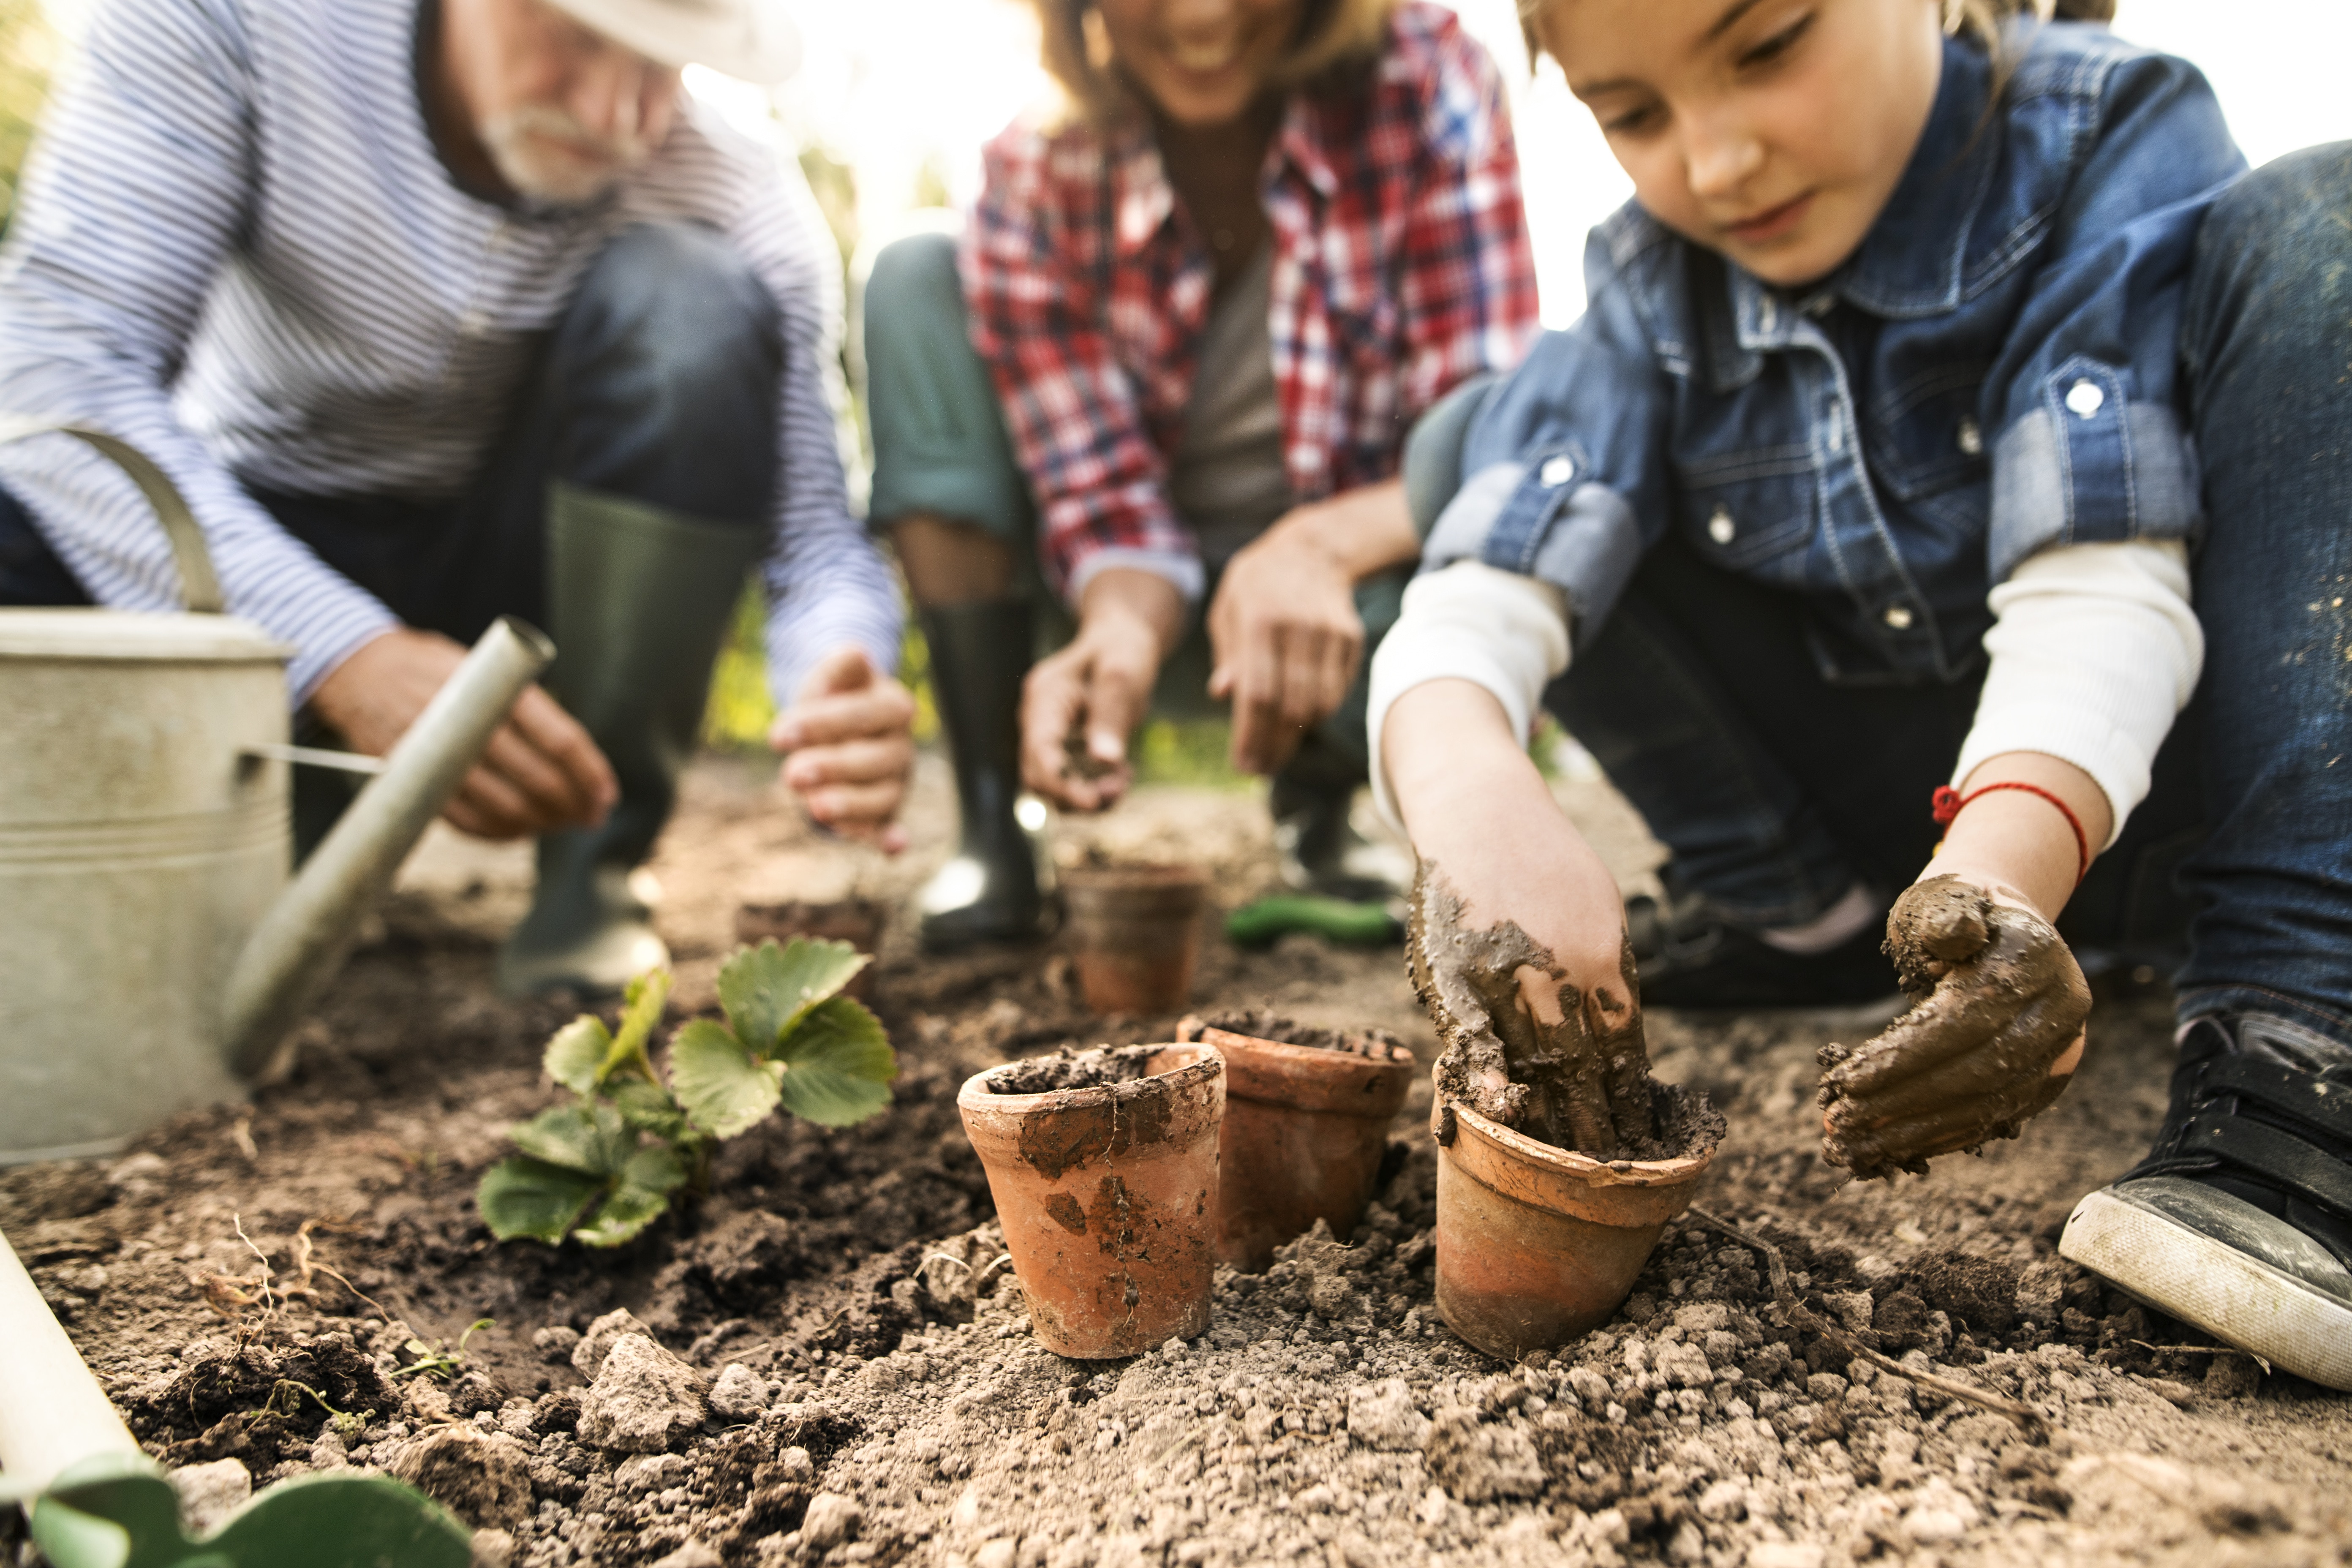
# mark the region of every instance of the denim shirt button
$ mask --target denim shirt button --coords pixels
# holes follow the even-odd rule
[[[1575,477],[1576,464],[1572,458],[1565,455],[1557,455],[1545,460],[1538,469],[1538,479],[1545,488],[1558,489],[1570,481]]]
[[[1718,505],[1713,512],[1706,525],[1707,533],[1714,542],[1720,545],[1728,545],[1736,535],[1736,521],[1726,507]]]
[[[1898,632],[1906,630],[1913,625],[1913,613],[1907,605],[1899,603],[1888,606],[1883,614],[1882,619],[1888,627]]]
[[[1958,425],[1957,435],[1957,445],[1963,454],[1972,458],[1982,456],[1983,443],[1980,428],[1973,417],[1963,416]]]
[[[2101,388],[2092,381],[2084,379],[2074,383],[2065,396],[2065,405],[2078,416],[2086,420],[2095,416],[2104,405],[2105,395]]]

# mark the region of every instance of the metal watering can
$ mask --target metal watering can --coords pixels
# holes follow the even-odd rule
[[[268,1069],[289,1025],[340,965],[361,919],[462,779],[517,697],[555,654],[543,634],[514,618],[495,624],[384,760],[291,747],[282,648],[252,625],[228,616],[197,523],[166,476],[134,448],[101,432],[51,424],[0,423],[0,441],[55,431],[78,437],[121,467],[146,496],[171,541],[188,614],[142,614],[95,609],[0,609],[0,1164],[110,1152],[173,1112],[243,1098],[244,1083]],[[317,762],[375,773],[299,871],[290,879],[289,763]]]

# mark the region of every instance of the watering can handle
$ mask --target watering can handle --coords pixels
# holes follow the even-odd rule
[[[186,609],[192,613],[224,614],[225,602],[200,526],[178,489],[160,467],[131,445],[105,432],[63,421],[0,417],[0,444],[43,434],[65,434],[78,438],[121,468],[142,493],[160,520],[173,553]]]

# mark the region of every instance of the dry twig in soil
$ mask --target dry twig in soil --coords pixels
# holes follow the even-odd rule
[[[1795,1295],[1784,1260],[1777,1247],[1695,1205],[1686,1211],[1690,1217],[1763,1256],[1775,1303],[1799,1326],[1818,1333],[1853,1356],[1928,1391],[2005,1415],[2031,1438],[2046,1442],[2052,1427],[2045,1418],[2029,1405],[1942,1376],[1913,1368],[1860,1342],[1805,1307]]]

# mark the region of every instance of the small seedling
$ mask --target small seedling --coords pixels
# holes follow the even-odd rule
[[[823,1126],[845,1126],[866,1120],[888,1105],[897,1063],[881,1024],[861,1003],[837,994],[869,960],[848,943],[800,938],[781,948],[772,939],[736,952],[720,970],[718,991],[726,1022],[693,1019],[669,1040],[667,1079],[654,1066],[647,1047],[672,982],[661,970],[631,983],[618,1032],[585,1014],[554,1035],[544,1054],[545,1069],[575,1098],[509,1131],[520,1153],[493,1166],[481,1182],[477,1202],[492,1232],[501,1240],[528,1237],[553,1245],[571,1236],[590,1246],[614,1247],[638,1237],[684,1187],[706,1185],[710,1151],[782,1109]]]
[[[297,1380],[280,1378],[274,1385],[271,1395],[259,1411],[249,1413],[253,1416],[273,1412],[290,1418],[300,1413],[300,1395],[307,1395],[329,1415],[332,1427],[346,1444],[356,1443],[368,1423],[378,1414],[374,1411],[348,1412],[337,1408],[318,1390]]]
[[[494,1320],[484,1318],[474,1321],[463,1332],[456,1347],[452,1350],[445,1342],[437,1349],[416,1338],[409,1339],[402,1348],[419,1359],[396,1370],[391,1374],[394,1379],[420,1374],[448,1383],[462,1368],[466,1360],[466,1346],[476,1332],[493,1324]]]

